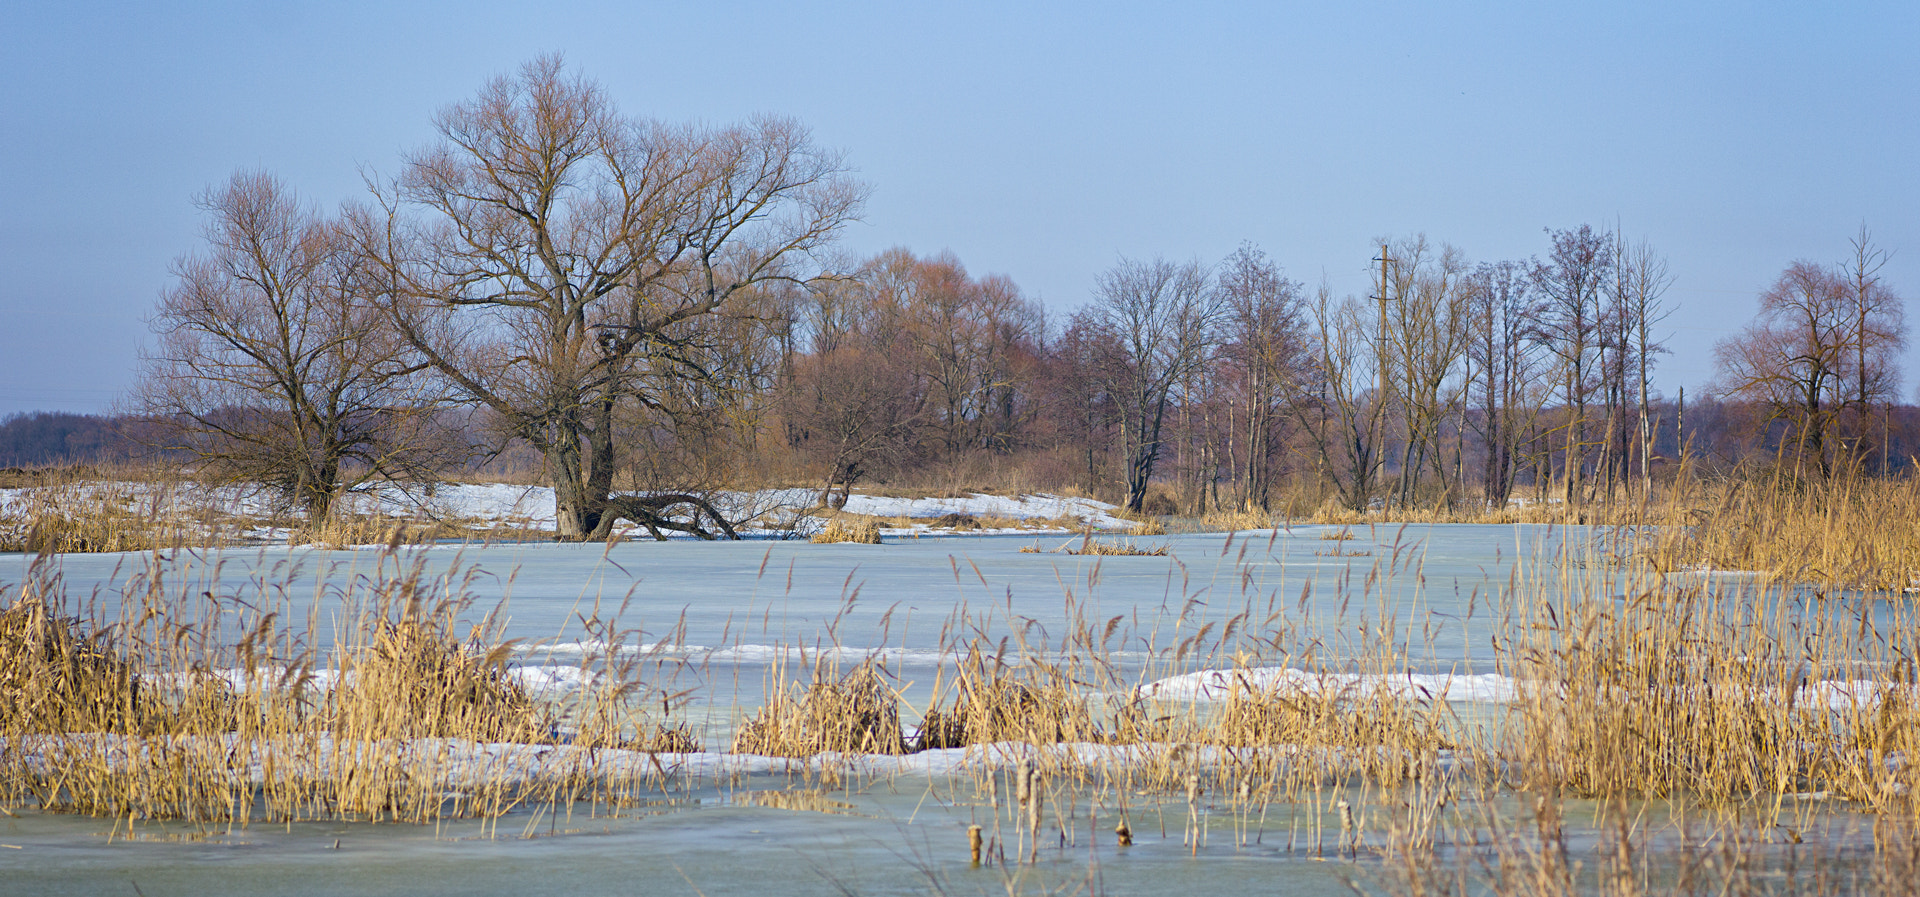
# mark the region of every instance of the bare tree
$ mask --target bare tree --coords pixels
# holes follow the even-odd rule
[[[1351,296],[1336,303],[1325,285],[1319,288],[1312,310],[1313,329],[1319,351],[1314,370],[1316,401],[1297,406],[1317,444],[1322,460],[1322,471],[1338,488],[1343,505],[1354,510],[1365,510],[1373,498],[1384,461],[1387,411],[1391,404],[1380,373],[1378,318],[1375,311]]]
[[[1106,329],[1092,309],[1083,309],[1071,316],[1062,332],[1050,342],[1040,388],[1048,412],[1043,419],[1050,423],[1059,447],[1071,447],[1075,453],[1082,487],[1093,491],[1107,478],[1107,463],[1119,427],[1120,409],[1110,386],[1129,381],[1131,364],[1117,336]]]
[[[928,402],[917,378],[906,361],[871,346],[842,344],[835,349],[802,359],[783,414],[799,429],[799,446],[825,470],[818,502],[822,507],[844,507],[856,482],[878,475],[884,476],[920,457],[920,436],[928,414]]]
[[[1637,408],[1639,477],[1642,499],[1651,497],[1651,463],[1656,434],[1653,424],[1651,374],[1656,356],[1668,350],[1654,337],[1653,328],[1671,314],[1662,299],[1673,280],[1666,262],[1646,240],[1629,246],[1622,240],[1617,252],[1618,305],[1622,322],[1623,364],[1631,369],[1633,390]]]
[[[1107,385],[1119,409],[1121,450],[1125,461],[1126,508],[1141,512],[1149,483],[1162,451],[1162,430],[1178,385],[1203,368],[1213,348],[1221,307],[1206,268],[1197,262],[1174,263],[1159,259],[1143,263],[1125,259],[1098,277],[1091,313],[1098,325],[1116,338],[1128,362],[1118,381]]]
[[[1464,255],[1452,247],[1431,248],[1423,235],[1389,244],[1390,278],[1383,348],[1387,383],[1397,401],[1401,417],[1402,446],[1398,503],[1411,507],[1423,471],[1432,468],[1440,480],[1443,492],[1448,492],[1440,439],[1443,424],[1458,413],[1464,387],[1459,366],[1467,350],[1469,330],[1469,296]]]
[[[1264,511],[1270,508],[1273,469],[1283,441],[1281,427],[1287,403],[1299,394],[1312,363],[1304,321],[1305,304],[1302,284],[1287,279],[1277,265],[1252,244],[1244,244],[1220,266],[1218,284],[1225,310],[1222,361],[1237,389],[1239,428],[1244,453],[1240,461],[1240,502],[1242,509]]]
[[[1594,365],[1601,346],[1602,297],[1614,260],[1610,236],[1583,225],[1576,229],[1548,231],[1553,246],[1545,261],[1535,261],[1532,272],[1534,289],[1542,303],[1538,337],[1558,361],[1561,396],[1565,409],[1563,474],[1566,500],[1570,506],[1584,501],[1583,474],[1586,463],[1588,406],[1596,384]]]
[[[981,445],[999,453],[1012,450],[1020,426],[1029,423],[1038,410],[1031,394],[1038,370],[1047,324],[1043,305],[1024,296],[1016,283],[1004,275],[990,275],[979,281],[979,321],[985,333],[986,358],[978,370],[976,387],[984,398]]]
[[[160,345],[145,357],[145,375],[133,395],[138,408],[152,419],[166,447],[190,453],[203,469],[230,480],[270,484],[307,512],[310,527],[324,524],[339,496],[376,479],[429,474],[455,445],[433,419],[439,400],[402,341],[386,324],[372,297],[385,287],[378,272],[352,253],[336,224],[302,205],[293,191],[265,172],[240,172],[196,201],[208,215],[205,250],[174,262],[175,284],[164,294],[152,323]]]
[[[804,302],[799,303],[797,322],[800,331],[804,333],[808,351],[815,353],[831,352],[857,338],[872,327],[872,320],[876,312],[869,285],[856,276],[821,279],[806,286]],[[859,265],[845,265],[851,269]]]
[[[1760,311],[1744,331],[1715,345],[1721,391],[1724,396],[1757,402],[1768,409],[1768,420],[1783,421],[1789,430],[1781,448],[1793,447],[1801,461],[1810,460],[1821,479],[1832,475],[1837,416],[1849,393],[1850,367],[1859,356],[1855,350],[1862,336],[1845,277],[1822,266],[1804,261],[1794,263],[1760,296]],[[1886,345],[1868,346],[1867,358],[1890,350]]]
[[[1504,507],[1510,499],[1526,446],[1532,441],[1539,412],[1547,391],[1541,385],[1543,366],[1534,332],[1534,305],[1525,268],[1516,262],[1481,264],[1470,277],[1469,294],[1472,337],[1468,346],[1470,397],[1478,412],[1474,419],[1486,449],[1482,483],[1489,507]]]
[[[819,272],[813,258],[856,213],[864,196],[838,155],[815,146],[804,129],[788,119],[766,118],[723,128],[672,126],[622,116],[597,85],[567,74],[560,59],[550,55],[488,84],[475,99],[448,107],[434,120],[440,141],[410,159],[396,182],[375,189],[381,209],[360,214],[358,231],[365,251],[381,261],[395,285],[386,302],[399,332],[466,398],[489,408],[541,454],[556,495],[557,535],[564,540],[603,536],[614,520],[605,511],[616,468],[616,409],[629,405],[656,408],[665,382],[710,379],[705,348],[688,330],[695,321],[720,313],[741,293],[767,281],[808,279]]]
[[[941,431],[945,457],[951,461],[974,449],[989,448],[1011,423],[1014,413],[1015,370],[1009,354],[1035,334],[1040,318],[1034,306],[1020,295],[1018,287],[1004,277],[976,281],[950,252],[923,259],[897,247],[876,258],[862,270],[875,304],[874,313],[927,384],[931,423]]]
[[[1898,371],[1894,363],[1895,351],[1906,346],[1906,329],[1903,300],[1883,283],[1880,273],[1892,255],[1874,244],[1864,223],[1850,244],[1854,254],[1842,265],[1856,333],[1851,390],[1850,441],[1856,463],[1865,460],[1875,405],[1880,405],[1884,414],[1897,392]],[[1884,432],[1882,436],[1882,475],[1886,472]]]

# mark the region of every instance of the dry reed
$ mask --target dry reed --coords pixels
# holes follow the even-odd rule
[[[817,544],[842,543],[871,544],[882,544],[879,525],[871,520],[859,520],[844,524],[838,518],[828,522],[822,530],[812,536],[810,541]]]
[[[59,581],[42,560],[0,608],[0,666],[7,687],[0,703],[0,802],[124,819],[181,819],[201,824],[310,819],[431,820],[451,816],[497,816],[519,806],[580,799],[616,800],[637,790],[632,776],[563,763],[517,771],[511,766],[473,765],[471,745],[506,742],[551,744],[559,739],[558,719],[586,717],[533,700],[504,669],[509,650],[490,615],[469,626],[472,571],[431,577],[422,556],[408,565],[391,553],[343,590],[332,650],[322,651],[317,618],[298,619],[269,582],[251,596],[227,595],[201,581],[172,583],[158,566],[140,572],[117,615],[66,613]],[[647,734],[623,718],[616,724],[644,738],[622,737],[612,723],[577,733],[586,744],[685,750],[686,731],[660,725]],[[602,701],[601,688],[589,688],[581,701]]]
[[[949,680],[952,691],[950,703],[937,694],[923,718],[919,747],[926,749],[951,748],[1010,741],[1041,745],[1068,742],[1099,742],[1107,739],[1093,719],[1083,687],[1057,666],[1032,657],[1018,667],[1009,666],[1000,655],[987,653],[981,643],[968,644]]]
[[[1799,482],[1777,474],[1758,474],[1696,490],[1668,511],[1667,524],[1647,557],[1665,569],[1700,568],[1764,572],[1781,581],[1807,582],[1894,591],[1910,591],[1920,586],[1920,499],[1920,480],[1841,477],[1818,483]]]
[[[65,468],[24,472],[10,479],[9,493],[0,494],[0,551],[75,553],[135,551],[236,543],[254,520],[221,511],[199,484],[159,468],[124,468],[104,472],[93,468]]]
[[[751,720],[738,730],[733,746],[734,752],[799,758],[823,752],[901,754],[906,747],[900,722],[898,698],[878,667],[870,660],[839,676],[825,661],[816,664],[812,681],[803,688],[789,688],[776,692]]]

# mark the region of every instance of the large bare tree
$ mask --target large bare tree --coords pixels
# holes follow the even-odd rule
[[[1656,434],[1653,419],[1651,374],[1657,356],[1668,351],[1654,334],[1654,328],[1671,313],[1662,298],[1673,281],[1667,262],[1646,240],[1628,246],[1623,237],[1617,249],[1616,302],[1620,321],[1622,369],[1628,372],[1631,382],[1626,385],[1636,404],[1640,490],[1643,499],[1650,498],[1652,485],[1651,462]]]
[[[271,485],[307,513],[309,527],[323,526],[339,496],[376,478],[407,477],[431,472],[457,444],[434,422],[439,400],[405,343],[388,327],[373,298],[385,287],[379,272],[353,253],[337,224],[302,204],[294,191],[264,172],[242,171],[196,201],[208,215],[204,250],[175,260],[176,283],[163,295],[153,322],[159,345],[145,356],[145,373],[133,401],[148,416],[164,447],[190,454],[204,470],[230,480]]]
[[[440,140],[408,160],[398,178],[375,189],[380,208],[362,213],[359,230],[365,251],[381,261],[395,285],[387,304],[399,332],[468,400],[492,409],[510,432],[541,452],[555,497],[558,538],[597,538],[614,523],[607,510],[616,468],[616,411],[625,406],[654,407],[666,382],[711,378],[706,346],[691,321],[726,313],[736,295],[772,280],[803,281],[820,273],[815,256],[858,213],[864,193],[838,154],[815,146],[805,129],[788,119],[766,118],[718,128],[670,125],[622,115],[599,86],[566,71],[561,59],[549,55],[487,84],[474,99],[449,106],[434,119]]]
[[[1090,313],[1100,328],[1111,334],[1125,353],[1126,365],[1112,370],[1116,380],[1107,386],[1119,412],[1121,451],[1125,465],[1126,509],[1141,512],[1149,483],[1162,452],[1162,431],[1177,388],[1205,366],[1215,345],[1222,307],[1207,268],[1196,261],[1174,263],[1161,259],[1145,262],[1124,260],[1099,276]]]

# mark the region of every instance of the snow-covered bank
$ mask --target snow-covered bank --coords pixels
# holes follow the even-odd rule
[[[999,496],[977,493],[963,497],[907,498],[852,494],[844,510],[850,513],[880,517],[924,518],[927,522],[885,530],[892,535],[936,534],[953,531],[933,524],[947,514],[1021,522],[1013,528],[966,528],[965,533],[1064,532],[1084,526],[1105,530],[1128,528],[1133,523],[1115,515],[1116,506],[1090,499],[1044,494]],[[506,528],[527,531],[552,531],[555,527],[554,493],[550,487],[487,483],[447,483],[407,489],[384,485],[342,499],[343,510],[365,516],[454,522],[475,530]],[[8,518],[26,519],[36,507],[67,502],[150,506],[158,513],[206,512],[241,521],[267,521],[286,511],[264,488],[206,487],[188,483],[159,484],[102,482],[61,486],[56,494],[47,487],[0,488],[0,524]],[[744,532],[806,533],[808,523],[797,515],[812,506],[819,493],[809,488],[716,493],[707,497],[729,520],[746,521]],[[288,532],[254,524],[245,528],[250,540],[283,541]],[[1050,524],[1036,527],[1026,521]]]
[[[1480,703],[1511,703],[1519,693],[1514,679],[1496,674],[1430,674],[1408,673],[1375,674],[1315,672],[1285,667],[1253,667],[1242,669],[1198,671],[1157,680],[1140,687],[1142,697],[1211,702],[1228,700],[1236,693],[1255,696],[1277,694],[1333,694],[1357,699],[1383,695],[1404,699],[1424,699]]]
[[[1222,747],[1184,742],[1146,742],[1130,744],[998,742],[896,755],[830,752],[795,758],[721,752],[655,752],[558,744],[487,743],[459,739],[421,738],[395,742],[359,742],[322,735],[256,740],[230,735],[156,738],[78,733],[64,736],[30,736],[11,744],[0,738],[0,752],[27,769],[48,773],[77,766],[135,770],[187,755],[221,759],[217,766],[236,784],[347,773],[359,767],[380,768],[447,788],[511,785],[587,775],[603,781],[624,779],[676,784],[730,780],[741,775],[854,775],[867,777],[964,775],[1012,768],[1031,761],[1050,767],[1094,772],[1163,767],[1177,762],[1183,770],[1206,770],[1266,762],[1341,763],[1346,757],[1338,750],[1287,745]],[[1457,763],[1451,751],[1442,751],[1437,759],[1442,772]]]
[[[1254,698],[1300,694],[1357,700],[1383,696],[1399,699],[1491,704],[1510,704],[1522,698],[1523,681],[1500,674],[1412,673],[1408,672],[1380,674],[1315,672],[1285,667],[1251,667],[1242,669],[1209,669],[1163,678],[1139,687],[1141,697],[1209,703],[1230,700],[1236,693]],[[1782,703],[1790,699],[1794,706],[1823,706],[1835,711],[1878,707],[1890,691],[1903,692],[1906,701],[1920,696],[1920,689],[1890,687],[1884,680],[1811,680],[1789,689],[1757,683],[1744,696],[1718,695],[1720,699],[1744,697],[1765,703]],[[1689,693],[1696,690],[1681,684],[1680,689]]]
[[[858,514],[886,517],[937,518],[952,514],[979,517],[995,517],[1021,521],[1077,518],[1096,529],[1123,529],[1134,525],[1131,521],[1115,516],[1116,506],[1090,499],[1040,493],[1009,497],[974,493],[964,497],[924,498],[899,498],[856,494],[850,497],[844,510]]]

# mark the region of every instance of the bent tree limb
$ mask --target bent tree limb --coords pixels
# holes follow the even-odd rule
[[[700,526],[703,513],[727,539],[737,540],[741,538],[731,524],[705,499],[691,494],[672,493],[649,496],[629,495],[612,495],[605,500],[593,535],[593,539],[604,540],[609,536],[616,519],[627,519],[645,528],[656,540],[665,541],[668,537],[660,531],[664,529],[690,534],[705,540],[716,540],[716,536]],[[681,505],[692,506],[686,522],[667,514],[668,509]]]

